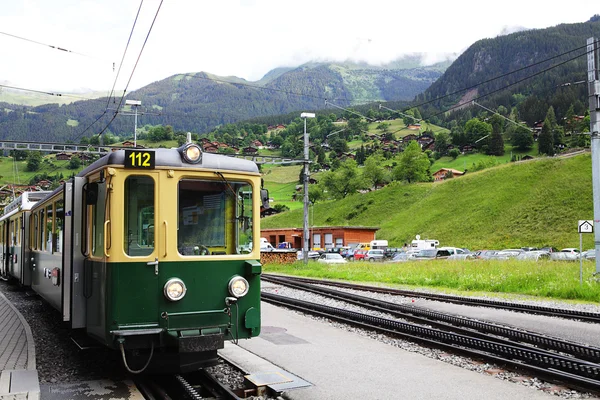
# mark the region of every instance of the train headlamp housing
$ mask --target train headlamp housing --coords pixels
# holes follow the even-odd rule
[[[177,278],[171,278],[165,283],[163,292],[166,298],[171,301],[179,301],[185,296],[187,289],[184,283],[181,279]]]
[[[234,276],[230,281],[228,285],[228,289],[230,294],[236,298],[240,298],[244,296],[248,293],[249,289],[249,285],[248,281],[244,278],[240,276]]]
[[[181,148],[181,154],[184,160],[188,163],[196,164],[201,162],[202,156],[202,152],[199,145],[194,143],[188,143]]]

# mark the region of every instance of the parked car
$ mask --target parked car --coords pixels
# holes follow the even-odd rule
[[[338,253],[323,253],[317,260],[317,262],[328,264],[340,264],[347,263],[348,261]]]
[[[456,254],[468,254],[471,252],[467,249],[454,247],[441,247],[438,249],[443,250],[447,250],[449,251],[451,255]]]
[[[540,250],[536,247],[521,247],[521,250],[528,252],[531,251],[535,251]]]
[[[410,254],[406,252],[398,252],[400,253],[396,253],[392,259],[391,258],[390,262],[402,262],[414,260],[415,258],[413,254]]]
[[[384,258],[389,259],[393,258],[396,254],[402,252],[402,248],[388,248],[384,250]]]
[[[538,249],[540,250],[543,251],[546,251],[550,253],[557,252],[558,252],[558,249],[554,247],[548,246]]]
[[[499,250],[479,250],[474,253],[476,258],[479,259],[489,259],[494,257],[498,251]]]
[[[525,251],[518,255],[517,255],[516,259],[519,260],[533,260],[537,261],[542,260],[549,260],[551,256],[551,252],[537,250],[533,250],[531,251]]]
[[[474,254],[470,253],[463,253],[461,254],[452,254],[446,259],[451,261],[472,260],[476,259],[476,257]]]
[[[595,249],[590,249],[581,254],[587,260],[595,260],[596,258],[596,256]]]
[[[551,260],[560,261],[578,261],[579,259],[579,253],[571,252],[567,251],[563,252],[564,251],[558,251],[560,252],[555,252],[551,253]]]
[[[383,261],[384,257],[384,250],[380,249],[372,249],[368,251],[367,251],[364,257],[364,260],[367,261],[371,262],[378,261]]]
[[[309,249],[308,254],[308,259],[310,260],[314,260],[319,258],[320,257],[320,253],[316,251],[310,251]],[[303,260],[303,250],[299,250],[298,252],[297,250],[297,259],[299,260]]]
[[[349,260],[354,261],[360,261],[364,260],[366,252],[368,251],[362,250],[355,250],[351,256],[349,256]]]
[[[427,260],[442,259],[446,259],[450,256],[450,252],[448,250],[436,249],[426,249],[428,250],[424,250],[418,251],[420,252],[415,255],[415,260]]]
[[[563,248],[565,249],[561,249],[560,252],[575,254],[579,254],[579,249],[575,248]]]

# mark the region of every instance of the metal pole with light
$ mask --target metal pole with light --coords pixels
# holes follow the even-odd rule
[[[315,118],[315,113],[309,113],[303,112],[300,117],[304,119],[304,180],[303,184],[304,190],[304,211],[303,238],[303,259],[305,266],[308,262],[309,234],[308,222],[309,210],[308,182],[309,184],[309,138],[307,134],[307,118]]]
[[[594,221],[594,244],[596,259],[596,276],[600,275],[600,171],[600,64],[600,50],[596,38],[592,37],[587,39],[588,80],[591,142],[592,178]]]
[[[134,135],[134,147],[137,147],[137,111],[139,106],[141,106],[141,101],[137,100],[126,100],[125,104],[128,105],[132,106],[135,110]]]

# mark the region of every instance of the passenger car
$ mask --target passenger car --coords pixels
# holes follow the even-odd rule
[[[448,250],[436,249],[429,249],[425,250],[422,250],[414,256],[415,260],[425,260],[442,259],[446,259],[450,256],[450,252]]]
[[[364,260],[367,251],[361,250],[355,250],[352,255],[349,256],[350,261],[351,260],[358,261]]]
[[[367,251],[364,258],[365,261],[373,262],[376,261],[383,261],[384,255],[384,250],[380,249],[372,249],[368,251]]]
[[[340,264],[347,263],[347,260],[337,253],[323,253],[317,260],[317,262],[328,264]]]
[[[308,259],[313,259],[311,260],[317,259],[320,257],[320,253],[316,251],[308,251]],[[303,252],[304,251],[301,250],[297,251],[297,258],[298,260],[302,260],[303,258]]]
[[[525,251],[518,255],[515,259],[520,260],[533,260],[537,261],[542,260],[546,260],[550,259],[552,253],[545,251],[533,250],[535,251]]]

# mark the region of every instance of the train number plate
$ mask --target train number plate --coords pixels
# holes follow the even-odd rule
[[[125,159],[124,164],[125,168],[148,169],[155,169],[155,155],[154,151],[138,150],[125,150]]]

